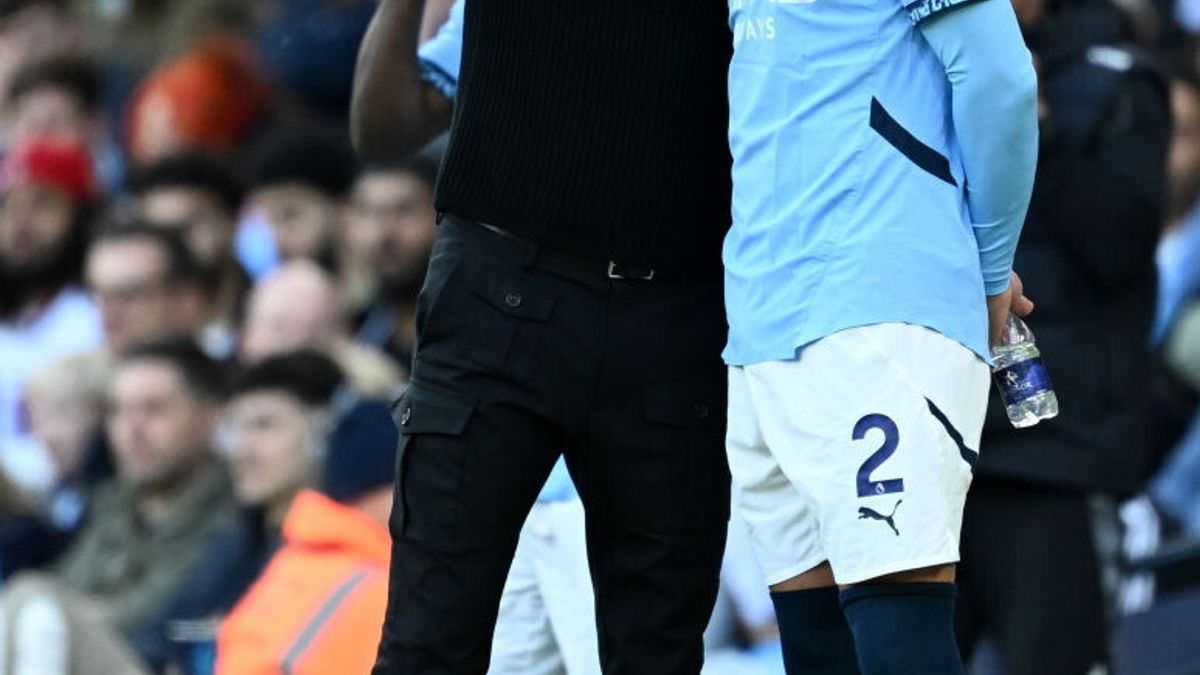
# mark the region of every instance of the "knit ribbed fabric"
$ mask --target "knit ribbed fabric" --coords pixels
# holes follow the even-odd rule
[[[471,0],[466,7],[463,57],[451,140],[437,192],[438,210],[498,226],[558,250],[684,276],[708,275],[720,272],[720,243],[730,221],[731,164],[726,137],[727,116],[726,75],[732,47],[724,2],[688,0]]]

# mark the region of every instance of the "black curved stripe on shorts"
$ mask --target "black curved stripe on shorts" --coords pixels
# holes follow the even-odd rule
[[[942,425],[945,429],[947,433],[956,444],[963,459],[973,470],[978,460],[978,452],[970,449],[966,446],[963,437],[946,416],[930,399],[926,398],[929,409],[931,413]]]
[[[944,156],[918,139],[892,117],[877,99],[873,97],[871,106],[870,125],[880,136],[920,168],[951,185],[958,186],[951,172],[949,160]]]

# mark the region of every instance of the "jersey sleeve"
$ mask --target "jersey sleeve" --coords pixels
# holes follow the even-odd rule
[[[1007,289],[1013,261],[1032,192],[1038,152],[1037,78],[1030,52],[1025,46],[1013,9],[1006,0],[978,0],[965,11],[942,14],[941,20],[918,23],[919,30],[944,66],[952,89],[952,117],[962,156],[966,182],[966,199],[978,247],[986,294],[995,295]],[[950,0],[922,0],[933,8]]]
[[[455,98],[458,83],[463,45],[462,34],[465,0],[457,0],[451,9],[448,20],[439,30],[435,36],[420,46],[418,52],[422,78],[450,100]]]
[[[914,25],[920,25],[939,17],[971,4],[986,0],[901,0],[908,15]]]

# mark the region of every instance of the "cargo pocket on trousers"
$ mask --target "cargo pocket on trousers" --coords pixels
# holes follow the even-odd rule
[[[702,528],[727,523],[730,513],[730,476],[725,449],[727,387],[724,378],[713,380],[698,380],[653,387],[645,392],[643,413],[649,422],[676,428],[686,435],[686,475],[682,485],[683,493],[677,497],[682,508],[674,509],[677,515],[673,524],[686,529]]]
[[[452,541],[456,529],[466,451],[463,436],[475,406],[472,400],[461,395],[428,389],[414,383],[392,406],[392,418],[400,433],[396,473],[396,491],[390,526],[394,536],[424,541]]]
[[[473,288],[475,299],[483,301],[490,309],[482,308],[473,317],[479,324],[476,332],[480,337],[474,355],[483,359],[483,365],[500,367],[507,372],[526,373],[537,369],[537,359],[542,352],[543,327],[553,316],[555,299],[532,281],[514,276],[488,276]]]

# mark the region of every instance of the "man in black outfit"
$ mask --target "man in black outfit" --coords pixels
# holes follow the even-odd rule
[[[562,449],[587,511],[587,539],[596,599],[601,664],[606,673],[699,673],[703,658],[701,636],[714,602],[728,514],[729,480],[724,451],[725,369],[719,356],[725,340],[720,248],[729,220],[730,176],[725,79],[731,46],[724,4],[668,0],[471,0],[466,7],[462,60],[449,147],[437,190],[436,208],[444,215],[417,313],[418,339],[410,388],[393,412],[403,435],[394,512],[391,595],[375,673],[484,673],[499,599],[523,520]],[[422,0],[383,0],[363,45],[352,117],[358,150],[371,156],[405,152],[446,122],[450,102],[425,87],[414,57]]]

